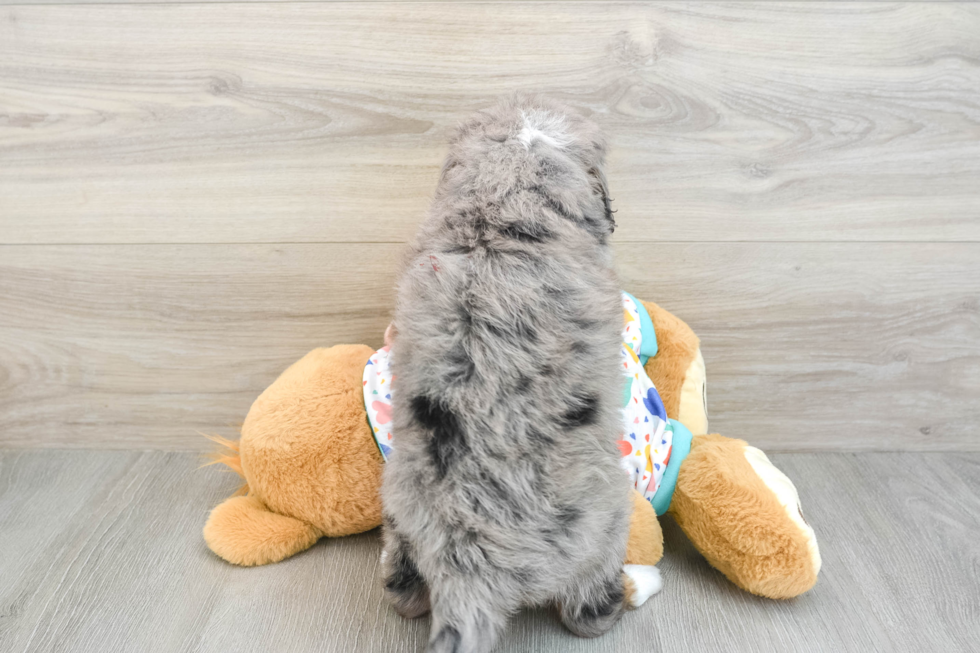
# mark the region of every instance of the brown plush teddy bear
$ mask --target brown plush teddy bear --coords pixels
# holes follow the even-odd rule
[[[382,523],[379,490],[384,457],[365,410],[365,366],[376,352],[364,345],[341,345],[313,350],[291,366],[259,396],[249,411],[238,442],[221,441],[231,450],[216,458],[239,473],[248,485],[213,510],[203,530],[208,547],[225,560],[240,565],[258,565],[279,561],[311,546],[321,537],[337,537],[374,529]],[[662,557],[663,539],[655,508],[669,511],[700,552],[735,584],[749,592],[772,598],[797,597],[815,584],[821,563],[814,533],[803,517],[795,487],[761,452],[742,441],[708,434],[704,396],[705,372],[697,337],[686,324],[654,303],[638,302],[655,332],[656,351],[642,366],[662,401],[662,407],[675,429],[674,451],[668,451],[663,485],[654,498],[634,492],[634,509],[624,570],[633,583],[631,601],[635,607],[659,588],[659,575],[652,568]]]

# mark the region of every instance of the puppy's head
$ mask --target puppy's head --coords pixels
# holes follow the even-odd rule
[[[516,189],[540,194],[547,204],[564,217],[581,224],[603,242],[615,227],[605,172],[606,141],[597,125],[578,112],[547,99],[525,95],[515,95],[476,115],[460,125],[450,143],[450,151],[442,172],[439,188],[449,192],[478,192],[500,200]]]

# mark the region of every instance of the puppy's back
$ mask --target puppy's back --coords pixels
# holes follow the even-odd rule
[[[434,646],[442,636],[466,649],[488,639],[509,613],[521,604],[560,601],[569,626],[587,633],[618,617],[619,574],[628,524],[628,489],[616,448],[623,380],[618,366],[622,309],[606,241],[613,225],[602,169],[605,146],[594,124],[543,100],[513,99],[462,125],[451,145],[430,216],[421,229],[399,288],[393,361],[396,452],[386,469],[383,491],[392,557],[410,562],[434,596]]]

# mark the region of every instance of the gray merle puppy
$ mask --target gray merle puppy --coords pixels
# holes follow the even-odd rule
[[[623,565],[631,504],[617,446],[624,379],[620,370],[622,304],[607,242],[614,226],[603,173],[605,143],[595,124],[548,101],[519,97],[482,112],[461,126],[453,138],[430,214],[422,226],[399,286],[392,351],[394,448],[383,476],[385,588],[396,610],[410,618],[433,611],[429,651],[488,651],[509,615],[525,605],[557,604],[565,626],[583,637],[603,634],[618,620],[624,609]]]

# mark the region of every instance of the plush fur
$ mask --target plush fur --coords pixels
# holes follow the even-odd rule
[[[380,524],[379,488],[383,463],[366,421],[361,390],[362,369],[373,351],[365,345],[343,345],[313,351],[287,369],[254,403],[244,423],[237,453],[231,449],[221,461],[240,472],[247,482],[248,500],[233,498],[216,508],[205,527],[205,538],[211,548],[223,558],[240,565],[257,565],[279,560],[311,546],[320,536],[337,536],[369,530]]]
[[[253,496],[236,496],[224,502],[212,512],[204,528],[204,537],[210,548],[223,558],[244,566],[261,565],[279,561],[309,547],[322,536],[322,532],[307,522],[270,511],[260,500]]]
[[[644,368],[659,393],[668,417],[680,421],[690,428],[690,422],[680,418],[682,392],[687,376],[687,372],[699,354],[699,339],[686,323],[653,302],[642,301],[653,323],[658,343],[657,357],[650,358]],[[702,434],[698,428],[692,431],[695,435]]]
[[[622,569],[632,505],[615,442],[621,429],[622,376],[618,362],[622,325],[621,298],[606,240],[614,228],[602,170],[606,147],[595,125],[557,105],[520,97],[484,111],[460,127],[453,140],[431,210],[413,246],[411,259],[399,283],[392,354],[394,431],[399,441],[385,468],[381,493],[386,517],[387,587],[396,607],[417,606],[423,593],[431,597],[433,620],[429,651],[488,651],[507,617],[523,605],[559,604],[564,625],[581,636],[597,636],[612,626],[625,608]]]
[[[252,494],[272,511],[306,521],[329,537],[369,528],[379,522],[377,491],[379,486],[382,460],[364,418],[363,396],[360,390],[364,365],[373,351],[364,345],[349,345],[314,351],[285,371],[279,381],[259,397],[246,417],[240,446],[242,465]],[[309,440],[305,434],[311,431],[320,437]],[[316,370],[319,376],[311,378],[309,370]]]
[[[626,565],[633,565],[654,566],[660,561],[663,555],[663,534],[655,511],[650,503],[638,492],[634,490],[632,494],[633,510],[630,521],[630,529],[625,560]]]

